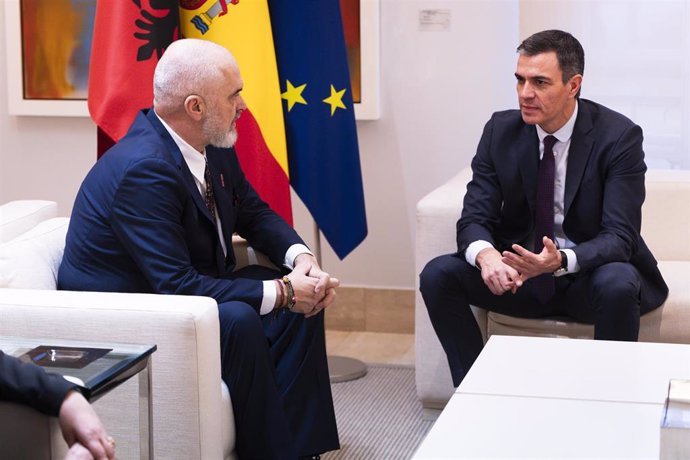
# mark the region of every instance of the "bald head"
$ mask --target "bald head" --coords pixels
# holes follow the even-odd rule
[[[175,133],[201,153],[208,144],[223,148],[232,147],[237,137],[235,123],[246,106],[241,95],[243,84],[236,61],[229,51],[223,47],[210,41],[194,39],[186,39],[173,42],[160,59],[154,73],[154,108],[156,113]]]
[[[228,68],[238,73],[237,63],[231,53],[225,48],[215,43],[209,41],[196,39],[182,39],[174,42],[168,47],[156,66],[154,74],[154,107],[159,115],[169,114],[183,109],[185,98],[191,94],[207,97],[214,86],[221,82]]]

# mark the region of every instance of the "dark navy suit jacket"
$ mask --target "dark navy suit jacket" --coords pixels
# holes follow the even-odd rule
[[[591,101],[580,99],[568,157],[565,188],[563,229],[568,239],[578,245],[573,248],[582,273],[611,262],[630,262],[642,277],[641,304],[643,310],[659,307],[667,297],[668,289],[657,267],[657,262],[641,237],[641,207],[645,197],[644,176],[646,169],[642,147],[642,130],[626,117]],[[479,239],[491,242],[499,251],[509,250],[514,242],[530,248],[535,221],[536,186],[539,161],[539,142],[535,126],[525,124],[518,109],[495,113],[485,127],[476,155],[472,161],[473,177],[467,188],[461,217],[457,224],[458,253],[463,254],[470,243]]]
[[[246,279],[227,280],[236,265],[230,238],[235,231],[279,266],[283,264],[286,251],[291,245],[303,242],[292,228],[263,202],[243,174],[233,149],[206,148],[218,210],[228,254],[224,257],[214,221],[177,146],[151,109],[138,114],[127,135],[104,155],[89,172],[77,194],[67,235],[65,250],[58,277],[59,289],[120,292],[144,292],[211,296],[219,303],[232,300],[246,302],[258,310],[263,296],[262,281]]]
[[[58,416],[61,405],[68,391],[77,386],[58,375],[46,373],[43,369],[36,365],[21,362],[19,359],[6,355],[0,350],[0,401],[12,402],[32,407],[47,415]]]

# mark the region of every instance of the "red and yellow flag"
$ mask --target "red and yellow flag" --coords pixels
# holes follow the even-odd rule
[[[237,59],[244,82],[243,96],[249,108],[237,122],[238,138],[236,150],[246,176],[263,199],[281,216],[292,224],[287,155],[278,76],[269,14],[266,0],[114,0],[97,2],[90,72],[88,105],[92,117],[98,126],[99,157],[115,142],[124,136],[139,110],[150,107],[153,102],[153,73],[158,60],[169,44],[179,36],[207,39],[226,47]]]
[[[237,60],[244,83],[242,94],[248,108],[237,122],[238,138],[236,149],[240,163],[249,180],[260,195],[275,211],[288,221],[292,222],[287,154],[279,81],[267,0],[180,0],[180,34],[187,38],[199,38],[213,41],[227,48]]]

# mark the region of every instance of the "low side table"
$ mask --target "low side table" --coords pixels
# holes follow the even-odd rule
[[[153,428],[151,386],[151,355],[157,349],[156,345],[140,345],[134,344],[90,342],[55,339],[40,340],[16,338],[2,338],[0,342],[0,349],[9,355],[17,357],[25,362],[32,362],[42,367],[49,373],[58,374],[77,385],[84,396],[89,402],[93,402],[132,377],[138,374],[139,396],[144,403],[139,405],[139,415],[141,428],[140,437],[140,455],[142,459],[153,459]]]

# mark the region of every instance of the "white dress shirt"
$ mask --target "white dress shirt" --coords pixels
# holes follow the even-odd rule
[[[156,114],[161,123],[171,136],[178,147],[194,179],[201,196],[205,199],[206,184],[205,180],[206,152],[199,152],[182,138],[162,119]],[[264,315],[270,313],[274,308],[277,296],[277,289],[274,280],[263,281],[263,296],[259,314]],[[298,255],[305,253],[313,255],[305,245],[299,244],[294,244],[287,250],[284,261],[284,265],[289,269],[294,269],[294,261]],[[227,248],[225,242],[221,224],[218,213],[216,213],[216,227],[224,255],[227,255]]]
[[[577,101],[574,112],[564,126],[552,134],[557,140],[553,148],[555,161],[554,194],[554,238],[557,245],[566,255],[568,264],[567,273],[574,273],[580,269],[575,252],[571,248],[575,246],[573,242],[567,239],[563,231],[564,211],[564,198],[567,163],[572,135],[578,111]],[[466,261],[476,267],[476,258],[479,252],[488,247],[493,247],[490,242],[483,240],[476,240],[469,245],[465,253]],[[549,135],[537,124],[536,129],[539,140],[539,155],[542,159],[544,151],[544,138]]]

